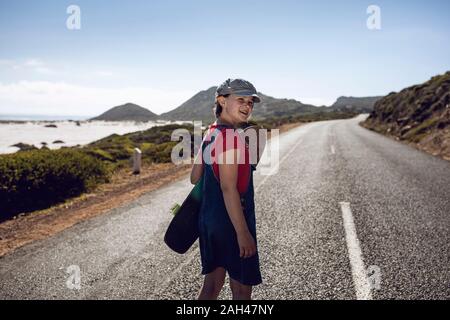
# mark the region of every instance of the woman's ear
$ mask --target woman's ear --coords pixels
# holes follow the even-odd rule
[[[225,97],[223,96],[219,96],[217,99],[219,104],[220,104],[222,108],[224,107],[225,103]]]

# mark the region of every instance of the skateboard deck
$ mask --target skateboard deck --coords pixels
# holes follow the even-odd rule
[[[183,255],[188,250],[197,239],[199,235],[198,224],[198,216],[200,209],[202,198],[203,177],[193,188],[187,197],[181,205],[175,205],[172,209],[174,216],[165,234],[164,239],[165,243],[174,251]]]

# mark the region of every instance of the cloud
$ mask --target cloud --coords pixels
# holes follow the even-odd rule
[[[23,64],[23,66],[28,67],[30,67],[35,68],[44,66],[44,64],[41,60],[35,59],[27,59]]]
[[[46,67],[37,67],[39,68],[35,68],[34,70],[39,73],[42,74],[46,75],[55,74],[55,71]]]
[[[190,91],[181,91],[165,90],[141,87],[106,88],[96,87],[88,87],[60,82],[38,81],[21,81],[8,84],[0,83],[0,113],[25,114],[73,115],[80,115],[93,116],[101,113],[114,106],[129,102],[135,103],[151,110],[151,111],[159,114],[170,110],[178,106],[197,92]]]
[[[46,63],[40,59],[34,58],[31,58],[24,60],[0,59],[0,67],[4,67],[11,68],[16,71],[29,71],[37,73],[43,75],[57,75],[62,76],[67,75],[67,70],[58,70],[50,66]],[[114,72],[107,70],[88,70],[86,74],[88,74],[91,76],[99,78],[109,78],[114,76]]]
[[[114,75],[113,72],[101,70],[96,71],[92,72],[93,77],[94,76],[103,77],[112,77]]]
[[[14,60],[6,59],[0,59],[0,66],[12,66],[14,64]]]
[[[44,75],[49,75],[56,74],[55,70],[51,68],[45,63],[42,60],[34,58],[29,58],[31,59],[21,60],[22,61],[7,59],[0,59],[0,66],[11,68],[16,71],[30,71],[38,73]]]

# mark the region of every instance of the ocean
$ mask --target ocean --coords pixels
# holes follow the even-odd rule
[[[170,123],[182,123],[180,122],[165,122],[161,121],[153,122],[139,122],[129,121],[117,122],[95,121],[79,120],[72,118],[74,120],[53,120],[48,117],[44,120],[30,119],[24,116],[20,119],[10,117],[6,120],[0,116],[0,148],[0,154],[13,153],[20,149],[11,146],[15,144],[20,143],[32,144],[39,148],[45,144],[49,149],[57,149],[63,146],[67,146],[84,145],[115,133],[122,134],[145,130],[155,126],[164,125]],[[57,127],[45,127],[48,125],[53,125]],[[54,143],[61,140],[64,143]]]
[[[0,114],[0,121],[52,121],[75,120],[87,120],[93,116],[81,116],[59,115],[53,115],[33,114]]]

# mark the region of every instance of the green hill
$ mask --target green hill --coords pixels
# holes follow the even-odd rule
[[[126,104],[114,107],[105,112],[99,116],[91,119],[92,120],[117,121],[149,121],[156,120],[159,116],[151,111],[140,106],[132,103],[126,103]]]
[[[336,102],[330,107],[337,111],[345,111],[350,110],[355,112],[364,113],[370,113],[373,109],[374,105],[378,100],[382,98],[382,96],[364,97],[352,97],[340,96],[336,101]]]
[[[381,133],[393,136],[400,140],[402,140],[416,144],[419,148],[436,155],[440,155],[450,160],[450,70],[444,74],[435,76],[425,83],[406,88],[397,93],[393,92],[376,102],[373,111],[363,125],[366,127]]]

